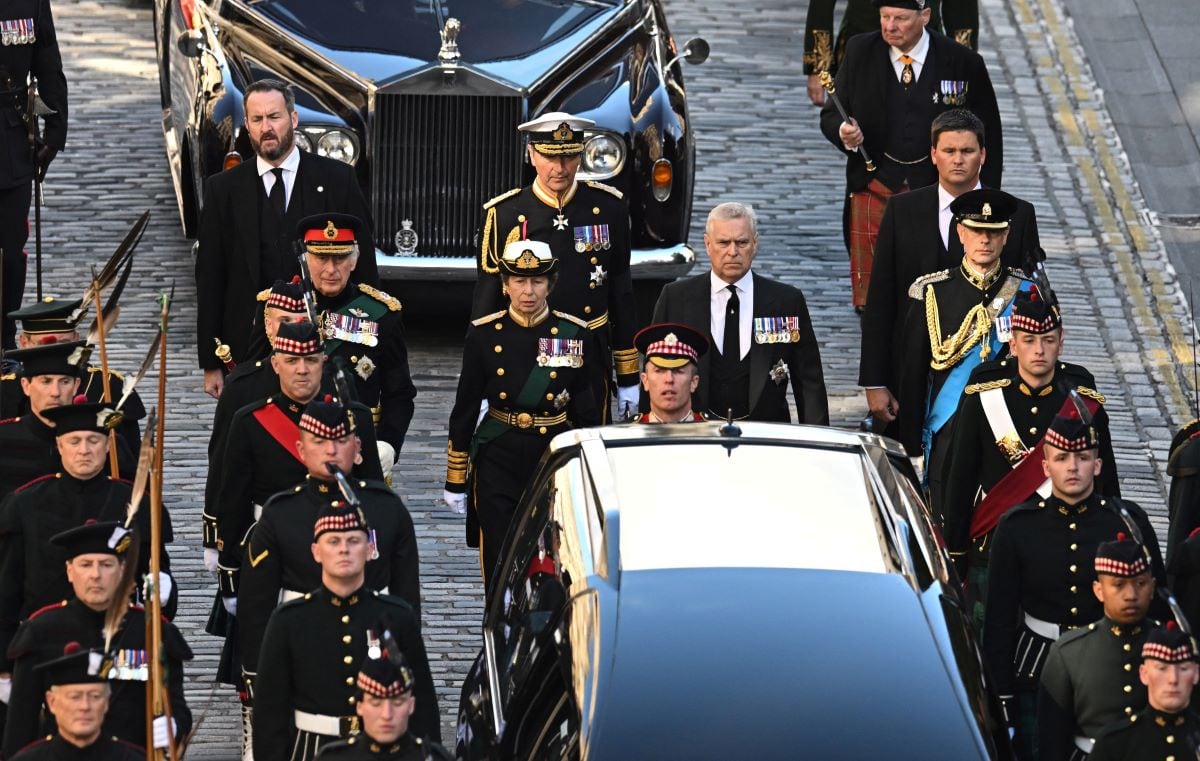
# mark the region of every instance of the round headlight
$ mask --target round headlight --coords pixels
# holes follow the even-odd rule
[[[588,138],[584,147],[581,170],[596,179],[610,178],[619,173],[623,165],[625,156],[625,147],[623,141],[611,135],[605,134],[597,134]]]
[[[353,138],[347,133],[338,129],[334,129],[327,132],[317,140],[317,151],[318,155],[329,157],[350,164],[355,162],[357,150]]]
[[[295,144],[302,150],[309,152],[313,151],[313,146],[312,141],[308,135],[302,131],[296,129],[295,134]]]

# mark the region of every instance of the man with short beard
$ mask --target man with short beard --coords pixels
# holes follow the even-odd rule
[[[207,180],[199,223],[196,262],[197,291],[202,294],[197,311],[197,344],[200,367],[204,370],[204,391],[217,398],[223,387],[223,364],[213,354],[214,338],[229,346],[235,363],[248,359],[256,293],[276,280],[290,280],[300,269],[292,248],[292,235],[298,221],[309,214],[330,211],[349,212],[369,225],[370,214],[352,166],[300,150],[295,144],[295,130],[299,120],[291,88],[280,80],[264,79],[247,86],[243,98],[246,131],[256,156]],[[358,282],[378,283],[373,243],[368,233],[363,241],[364,256],[355,275]]]

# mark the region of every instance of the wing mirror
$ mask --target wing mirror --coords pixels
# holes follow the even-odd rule
[[[177,40],[177,47],[180,53],[186,57],[191,58],[199,58],[207,51],[202,31],[198,29],[189,29],[180,34]]]
[[[667,64],[666,68],[670,70],[680,59],[685,60],[690,64],[695,65],[699,65],[703,63],[708,59],[710,52],[710,46],[704,38],[696,37],[687,41],[681,51]]]

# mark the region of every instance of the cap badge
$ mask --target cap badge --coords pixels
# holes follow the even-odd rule
[[[539,267],[540,261],[536,254],[530,249],[525,249],[516,260],[515,265],[518,269],[535,269]]]
[[[678,337],[673,333],[668,333],[663,340],[667,345],[674,345],[678,343]]]
[[[323,231],[324,237],[328,240],[336,240],[339,231],[332,221],[329,221]]]
[[[553,138],[558,141],[568,141],[572,139],[574,133],[570,127],[566,122],[562,122],[553,133]]]
[[[990,217],[992,214],[992,209],[990,203],[984,203],[982,207],[981,214],[985,217]]]

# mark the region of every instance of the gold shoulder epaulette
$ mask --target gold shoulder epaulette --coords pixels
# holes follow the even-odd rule
[[[110,376],[118,379],[124,381],[124,375],[117,371],[110,369],[108,372]],[[88,373],[98,373],[102,372],[102,368],[97,366],[88,366]]]
[[[396,312],[401,311],[402,307],[401,302],[396,298],[378,289],[366,284],[358,284],[360,291],[386,305],[390,311]]]
[[[517,187],[494,197],[483,204],[483,209],[488,209],[506,199],[521,192],[522,188],[521,187]]]
[[[13,373],[9,373],[0,375],[0,381],[9,381],[16,380],[17,377],[15,372]]]
[[[487,324],[503,316],[507,310],[502,310],[486,315],[471,321],[472,326],[479,326]]]
[[[1098,402],[1102,405],[1106,404],[1106,397],[1098,391],[1085,386],[1077,386],[1077,392]]]
[[[937,272],[927,274],[917,278],[910,286],[908,290],[908,297],[923,301],[924,297],[925,286],[932,284],[950,279],[951,271],[947,269]]]
[[[968,385],[964,390],[964,393],[969,395],[995,389],[1001,389],[1007,387],[1011,384],[1011,379],[1007,378],[1003,378],[995,381],[982,382]]]
[[[264,302],[268,301],[271,292],[271,288],[269,287],[259,291],[256,295],[256,300],[260,302]]]
[[[572,315],[556,310],[552,310],[552,314],[560,318],[584,328],[588,328],[588,323]]]
[[[594,181],[586,181],[585,184],[590,187],[607,192],[619,199],[623,199],[623,193],[616,188],[606,184]]]

